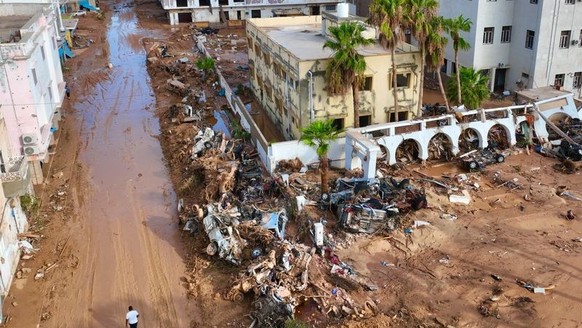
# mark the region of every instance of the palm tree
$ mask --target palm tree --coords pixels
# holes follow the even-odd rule
[[[328,160],[327,156],[330,143],[334,140],[338,138],[339,134],[343,132],[342,130],[338,130],[333,124],[332,118],[327,120],[316,120],[306,127],[302,129],[302,133],[300,140],[309,146],[314,147],[319,158],[320,163],[321,185],[321,192],[325,193],[329,191],[328,182]]]
[[[489,77],[470,67],[466,68],[461,66],[460,72],[457,72],[457,80],[461,81],[461,93],[456,82],[450,79],[447,88],[447,94],[452,101],[455,101],[459,94],[462,94],[466,108],[475,109],[480,107],[482,102],[488,99],[490,94],[489,91]]]
[[[420,50],[421,60],[420,74],[419,93],[419,113],[422,105],[424,81],[425,56],[427,48],[427,39],[433,27],[431,23],[438,11],[439,4],[437,0],[407,0],[405,10],[405,25],[410,29],[412,34],[418,42]]]
[[[403,41],[404,37],[404,31],[401,25],[404,21],[404,8],[405,0],[374,0],[370,6],[370,13],[369,22],[378,27],[380,34],[380,43],[386,48],[390,48],[391,52],[392,72],[392,87],[394,102],[394,108],[395,120],[398,120],[398,110],[397,79],[396,63],[395,59],[396,49],[397,45]]]
[[[360,86],[363,80],[363,74],[366,69],[366,65],[365,58],[357,52],[357,47],[374,43],[374,39],[366,39],[360,34],[365,30],[362,26],[356,22],[343,22],[339,25],[328,28],[332,38],[325,41],[323,48],[329,48],[334,52],[332,57],[326,68],[326,79],[328,92],[333,95],[341,94],[345,94],[350,85],[352,87],[353,99],[354,121],[354,127],[359,127],[359,120]]]
[[[470,44],[466,40],[461,37],[461,32],[466,32],[470,31],[471,26],[473,22],[468,18],[466,18],[461,15],[455,18],[445,19],[445,23],[444,26],[446,31],[450,36],[453,42],[453,47],[455,54],[455,69],[457,73],[459,72],[459,51],[461,50],[465,51],[470,49]],[[458,92],[457,98],[458,104],[462,103],[461,85],[460,75],[456,74],[457,78]]]
[[[448,42],[448,39],[441,34],[443,27],[443,18],[440,16],[434,17],[430,20],[430,27],[425,42],[425,59],[428,70],[436,73],[438,80],[441,93],[446,105],[447,111],[449,110],[449,104],[441,76],[440,69],[444,65],[445,53],[445,49]]]

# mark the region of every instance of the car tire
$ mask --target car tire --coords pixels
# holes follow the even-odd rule
[[[479,166],[477,162],[476,161],[472,161],[467,164],[467,165],[470,170],[474,170],[478,169]]]
[[[320,200],[325,203],[328,203],[330,200],[330,194],[328,193],[322,193]]]
[[[503,163],[505,161],[505,157],[502,155],[498,155],[496,159],[497,163]]]
[[[211,242],[207,247],[206,249],[206,253],[210,256],[213,256],[217,254],[218,252],[218,246],[215,242]]]
[[[208,142],[204,142],[204,147],[207,149],[211,149],[213,146],[211,142],[207,141]]]

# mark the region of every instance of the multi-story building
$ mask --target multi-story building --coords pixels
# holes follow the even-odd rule
[[[10,157],[25,156],[29,164],[29,173],[34,184],[43,182],[42,164],[49,160],[49,147],[53,142],[53,132],[58,127],[65,86],[58,53],[58,30],[55,22],[58,18],[52,6],[44,4],[0,4],[0,104],[7,131],[8,142],[6,152],[2,154],[5,158]]]
[[[259,19],[250,19],[246,26],[250,72],[252,88],[254,93],[271,118],[280,128],[287,139],[299,138],[301,129],[316,119],[334,119],[335,125],[340,128],[354,127],[353,102],[351,89],[344,95],[331,95],[327,93],[325,75],[326,67],[333,53],[329,48],[323,48],[330,27],[342,21],[354,19],[365,25],[361,18],[348,15],[344,5],[338,5],[338,12],[325,12],[319,16],[286,17]],[[395,59],[397,66],[397,86],[392,85],[392,70],[390,50],[383,48],[379,43],[357,49],[366,60],[365,82],[360,93],[360,126],[412,118],[417,114],[419,99],[419,74],[420,58],[418,49],[409,44],[404,43],[398,46]],[[392,87],[397,88],[399,102],[398,113],[395,110]],[[375,28],[367,27],[364,37],[375,38],[376,32]]]
[[[582,12],[582,0],[521,0],[517,1],[475,0],[471,1],[449,0],[440,0],[440,14],[445,17],[455,17],[461,15],[470,19],[473,24],[469,33],[465,33],[464,38],[472,45],[470,50],[460,52],[459,65],[485,71],[490,77],[492,91],[510,90],[542,87],[551,85],[572,91],[579,97],[582,84]],[[450,41],[446,54],[447,63],[442,69],[447,74],[454,73],[454,53]]]
[[[171,25],[194,22],[200,24],[224,22],[228,22],[235,25],[242,25],[243,21],[249,18],[263,18],[287,16],[318,15],[324,10],[334,10],[337,3],[342,2],[338,0],[280,0],[276,1],[270,0],[160,0],[161,4],[168,14],[169,20]]]

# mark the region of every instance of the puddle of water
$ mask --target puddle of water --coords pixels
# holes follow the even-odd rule
[[[215,110],[214,113],[213,117],[207,119],[207,122],[212,125],[212,129],[215,131],[219,131],[224,133],[225,136],[230,137],[231,137],[231,134],[229,130],[229,120],[230,120],[227,112],[223,110]]]

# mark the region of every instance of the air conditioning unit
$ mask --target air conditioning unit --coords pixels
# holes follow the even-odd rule
[[[30,145],[32,146],[25,146],[23,147],[24,155],[34,155],[40,153],[39,147],[34,145]]]
[[[37,143],[38,139],[36,135],[34,134],[23,134],[21,137],[21,138],[23,145],[32,145]]]
[[[572,40],[571,43],[572,45],[576,45],[580,42],[577,40]]]

